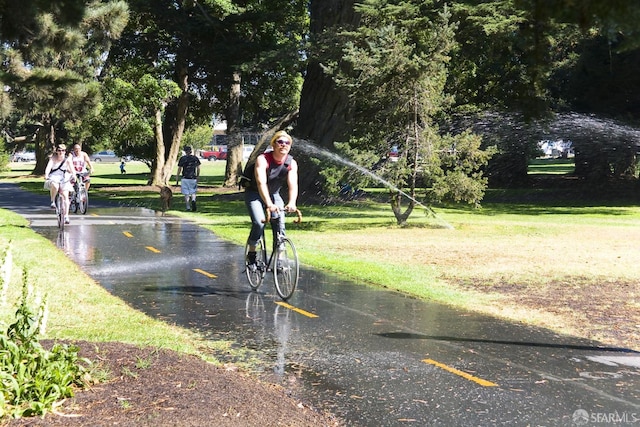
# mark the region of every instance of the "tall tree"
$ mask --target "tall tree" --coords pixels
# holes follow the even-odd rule
[[[121,1],[105,3],[91,1],[78,8],[84,13],[77,26],[66,26],[56,19],[57,15],[41,11],[28,22],[31,28],[29,36],[22,34],[16,35],[13,43],[7,43],[2,46],[5,67],[4,81],[7,92],[16,106],[28,121],[38,125],[36,144],[36,165],[34,173],[41,174],[46,166],[46,152],[61,140],[68,140],[80,126],[81,119],[95,109],[99,101],[99,86],[95,78],[103,57],[113,39],[118,37],[128,18],[127,4]]]
[[[332,39],[334,34],[346,29],[354,28],[359,22],[359,16],[354,9],[354,0],[310,0],[310,44],[308,52],[309,57],[300,99],[299,117],[295,129],[296,136],[313,141],[317,145],[330,151],[335,151],[335,141],[347,139],[349,114],[347,92],[337,87],[333,79],[325,70],[329,61],[334,60],[342,54],[340,47],[331,45],[326,42],[327,38]],[[317,194],[316,188],[320,183],[320,169],[318,165],[302,158],[299,167],[306,172],[300,175],[300,196]]]
[[[303,40],[306,18],[305,0],[291,0],[286,2],[253,0],[245,1],[209,0],[205,2],[157,0],[132,0],[131,5],[135,18],[109,59],[111,63],[136,69],[140,74],[154,75],[158,80],[171,79],[183,90],[178,98],[169,102],[162,117],[165,144],[164,159],[157,159],[156,166],[164,165],[158,184],[166,183],[176,162],[182,133],[190,120],[195,124],[209,123],[213,114],[226,119],[237,136],[231,141],[240,141],[240,131],[248,125],[255,124],[257,117],[264,121],[268,110],[276,117],[283,108],[295,108],[297,90],[290,90],[290,82],[295,82],[295,74],[300,75],[300,53]],[[230,147],[226,181],[235,185],[235,177],[242,159],[239,147]],[[280,97],[276,103],[267,100],[274,94],[273,89],[288,88],[275,93]]]
[[[631,55],[618,56],[617,51],[638,49],[640,40],[637,21],[640,16],[640,4],[623,0],[589,0],[576,3],[570,0],[497,0],[489,1],[461,0],[452,3],[453,19],[460,24],[457,34],[458,48],[452,53],[452,65],[447,88],[455,96],[458,110],[468,116],[478,110],[507,113],[495,125],[507,124],[514,129],[508,133],[496,131],[496,127],[488,128],[485,140],[491,140],[497,143],[500,152],[492,160],[489,171],[493,185],[518,185],[528,182],[527,167],[529,157],[535,153],[536,138],[522,137],[529,125],[542,126],[531,119],[549,119],[554,111],[570,108],[582,111],[627,114],[635,103],[623,101],[626,96],[616,98],[615,93],[629,93],[629,87],[636,86],[634,74],[624,72],[634,67]],[[475,121],[487,123],[482,114]],[[611,104],[615,97],[618,105]]]
[[[344,54],[339,62],[328,68],[334,70],[335,82],[348,93],[351,110],[352,137],[349,144],[351,149],[378,154],[377,159],[384,158],[393,146],[398,154],[395,158],[376,162],[377,172],[393,184],[391,204],[398,223],[405,223],[417,202],[417,189],[418,181],[430,189],[431,199],[449,198],[478,204],[482,198],[486,181],[482,176],[481,169],[486,163],[489,154],[479,150],[480,139],[468,133],[457,136],[441,136],[435,119],[451,101],[444,91],[447,73],[448,53],[453,45],[454,26],[449,22],[450,16],[446,7],[441,10],[430,1],[364,0],[355,7],[363,19],[357,29],[339,34]],[[405,194],[410,196],[404,212],[401,203]]]
[[[162,125],[162,119],[168,102],[178,97],[181,91],[177,84],[170,80],[159,81],[153,76],[146,74],[137,79],[134,85],[123,73],[123,77],[111,77],[104,80],[102,89],[103,99],[99,113],[87,123],[95,141],[101,146],[114,148],[119,155],[132,155],[137,159],[145,161],[154,173],[162,173],[163,166],[158,167],[154,162],[159,158],[164,158],[164,141]]]

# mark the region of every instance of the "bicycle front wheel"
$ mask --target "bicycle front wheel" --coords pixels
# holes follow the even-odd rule
[[[281,242],[279,246],[276,250],[276,265],[273,271],[276,290],[279,296],[285,301],[292,296],[298,284],[299,272],[299,262],[297,252],[292,241],[285,237]]]
[[[88,193],[85,186],[81,186],[78,191],[77,196],[76,203],[81,214],[86,214],[88,207],[89,200],[88,197]]]
[[[63,207],[64,202],[62,197],[61,197],[59,192],[56,196],[55,201],[57,218],[58,226],[60,230],[60,231],[64,231],[65,224],[64,211],[64,205]]]
[[[256,255],[255,260],[249,260],[249,246],[248,241],[245,247],[245,272],[250,286],[253,290],[257,290],[264,278],[267,269],[266,260],[266,252],[263,238],[256,243]]]

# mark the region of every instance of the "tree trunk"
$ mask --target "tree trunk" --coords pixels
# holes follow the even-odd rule
[[[43,175],[49,159],[49,154],[53,152],[56,146],[56,134],[54,121],[50,113],[46,113],[41,115],[35,143],[36,163],[34,170],[32,172],[33,175]],[[67,147],[69,153],[72,147]]]
[[[162,127],[162,112],[159,108],[155,113],[154,130],[156,147],[155,166],[153,170],[153,180],[148,184],[162,186],[164,183],[162,173],[165,163],[165,149],[163,132]]]
[[[337,90],[331,78],[324,73],[322,65],[316,57],[309,61],[301,95],[299,116],[297,125],[294,133],[298,137],[309,140],[318,146],[332,150],[334,142],[346,137],[348,130],[347,122],[348,118],[348,104],[346,95]],[[317,35],[330,28],[336,26],[345,25],[349,26],[357,23],[357,17],[353,9],[354,0],[312,0],[310,6],[311,19],[310,32]],[[306,172],[300,176],[300,192],[303,197],[305,193],[314,194],[319,181],[319,167],[307,159],[299,158],[300,168]]]
[[[188,70],[186,65],[181,60],[176,71],[177,78],[176,79],[181,91],[181,93],[172,108],[165,108],[165,118],[163,127],[161,110],[156,112],[155,132],[156,136],[156,166],[151,184],[159,186],[164,186],[169,184],[180,153],[180,146],[186,123],[186,119],[189,105],[188,80]],[[164,138],[164,131],[166,128],[168,138]]]
[[[33,175],[43,175],[47,165],[48,161],[48,155],[47,151],[46,142],[47,133],[44,126],[39,126],[36,134],[35,143],[36,166],[32,172]]]
[[[177,163],[180,152],[180,144],[184,133],[189,105],[188,78],[188,68],[184,62],[180,62],[179,68],[177,72],[178,76],[178,84],[182,91],[177,101],[177,106],[175,114],[174,126],[171,130],[171,137],[169,151],[166,162],[163,169],[163,178],[165,184],[169,182],[172,176],[172,171]]]
[[[401,192],[396,191],[392,191],[391,194],[391,201],[390,201],[392,209],[398,225],[405,225],[409,216],[410,216],[416,204],[415,199],[415,194],[413,194],[409,201],[408,205],[404,212],[402,212],[402,200],[404,196]]]
[[[233,81],[230,90],[230,98],[226,116],[227,122],[227,157],[225,174],[224,187],[233,187],[238,185],[238,180],[242,173],[243,145],[239,125],[240,98],[241,80],[241,74],[237,71],[233,73]]]

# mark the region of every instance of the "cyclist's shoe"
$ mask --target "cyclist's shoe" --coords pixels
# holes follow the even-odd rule
[[[69,224],[70,222],[70,221],[68,216],[65,216],[64,220],[65,224]]]
[[[247,254],[247,265],[250,266],[256,266],[256,252],[254,251],[249,251]]]
[[[55,203],[53,202],[52,201],[50,205],[51,209],[56,209]]]
[[[191,204],[191,209],[194,213],[196,210],[196,202],[194,199]]]

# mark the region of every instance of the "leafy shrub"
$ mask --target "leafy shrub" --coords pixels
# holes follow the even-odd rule
[[[27,284],[27,276],[24,272],[22,297],[15,315],[15,321],[0,336],[0,418],[11,417],[17,418],[25,416],[44,415],[60,400],[74,395],[74,388],[86,386],[91,379],[88,369],[92,363],[87,359],[78,358],[78,346],[55,343],[50,351],[44,349],[38,341],[38,335],[44,323],[45,316],[46,298],[35,313],[29,306],[30,293]],[[7,278],[3,277],[3,288],[8,285]],[[5,256],[5,263],[9,257]]]

